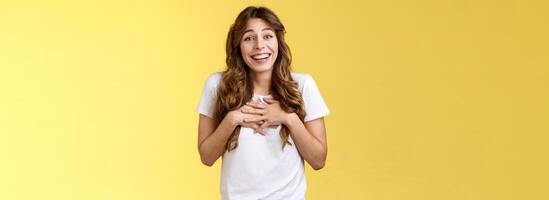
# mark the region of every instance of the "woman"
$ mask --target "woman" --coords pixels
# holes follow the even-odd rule
[[[285,29],[277,16],[266,7],[248,7],[239,14],[229,31],[226,46],[226,71],[210,75],[207,80],[198,107],[199,123],[198,147],[202,163],[211,167],[219,157],[223,156],[220,188],[222,199],[304,199],[306,190],[303,159],[315,170],[321,169],[325,164],[327,152],[326,132],[323,117],[330,113],[322,98],[315,82],[310,75],[290,72],[291,56],[290,50],[284,39]]]

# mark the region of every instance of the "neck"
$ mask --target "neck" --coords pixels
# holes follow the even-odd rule
[[[261,95],[266,95],[270,94],[271,83],[272,71],[267,71],[269,72],[253,73],[252,74],[253,88],[254,94]]]

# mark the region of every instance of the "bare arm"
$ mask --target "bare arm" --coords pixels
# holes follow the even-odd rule
[[[318,170],[324,167],[327,156],[327,148],[326,131],[324,121],[324,119],[322,118],[317,119],[303,123],[295,113],[291,113],[284,124],[289,128],[291,136],[300,153],[304,159],[310,164],[313,169]]]
[[[309,163],[313,169],[318,170],[324,167],[327,155],[327,143],[325,126],[324,122],[324,118],[320,118],[310,121],[304,123],[301,121],[296,113],[286,113],[281,109],[278,101],[268,99],[264,99],[270,104],[265,106],[255,101],[252,101],[247,104],[254,108],[248,110],[244,110],[245,113],[256,114],[260,115],[259,117],[247,118],[243,120],[246,122],[254,122],[265,121],[259,128],[260,131],[267,126],[282,124],[289,128],[290,134],[303,159]]]
[[[211,118],[204,115],[200,114],[199,121],[199,126],[198,147],[202,163],[208,166],[212,166],[215,162],[223,153],[226,149],[226,143],[232,133],[236,127],[236,123],[231,122],[229,118],[225,117],[220,123],[218,127],[215,120]]]

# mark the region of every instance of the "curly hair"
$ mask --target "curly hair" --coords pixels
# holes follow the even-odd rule
[[[253,98],[253,85],[250,73],[251,69],[245,64],[240,47],[240,42],[244,33],[248,20],[254,18],[262,19],[274,29],[278,42],[278,55],[273,66],[270,92],[274,99],[280,102],[280,106],[285,112],[297,114],[301,121],[304,121],[305,111],[303,104],[303,100],[297,84],[293,79],[291,75],[291,53],[289,48],[285,41],[284,36],[286,32],[284,26],[273,11],[265,7],[256,7],[250,6],[241,11],[229,30],[226,43],[226,62],[227,68],[222,74],[221,82],[218,87],[217,98],[214,113],[215,120],[219,124],[229,112],[239,108]],[[238,145],[238,139],[241,126],[238,126],[231,135],[226,144],[226,151],[234,150]],[[292,145],[289,141],[289,130],[286,126],[282,126],[280,133],[282,141],[282,150],[286,144]]]

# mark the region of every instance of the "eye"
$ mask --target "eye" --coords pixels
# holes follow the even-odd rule
[[[252,36],[248,36],[243,39],[245,41],[249,41],[254,39],[254,37]]]
[[[265,34],[264,39],[270,39],[274,37],[271,35],[266,35]]]

